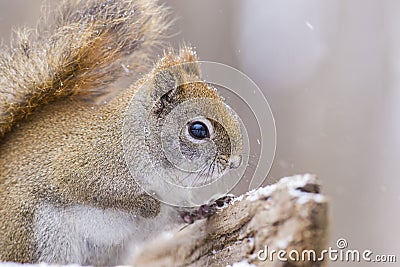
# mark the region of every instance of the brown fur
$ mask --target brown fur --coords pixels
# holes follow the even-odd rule
[[[41,23],[36,31],[26,29],[17,31],[10,48],[4,48],[0,58],[0,138],[13,127],[16,123],[30,114],[37,108],[47,103],[72,95],[93,94],[117,79],[124,71],[120,64],[129,57],[129,66],[134,71],[140,70],[148,61],[153,47],[159,45],[168,28],[167,15],[166,9],[157,5],[154,1],[138,0],[134,1],[126,0],[113,0],[109,1],[93,0],[89,1],[77,0],[66,0],[57,11],[43,18],[43,22],[52,21],[52,24]]]
[[[11,47],[3,47],[0,57],[0,261],[34,262],[36,258],[32,234],[32,223],[37,205],[44,200],[57,205],[66,205],[70,203],[90,203],[97,206],[136,210],[143,217],[156,216],[160,204],[146,195],[138,196],[142,194],[136,184],[130,180],[119,145],[121,137],[119,131],[123,120],[124,104],[131,98],[118,98],[108,105],[94,106],[82,98],[69,96],[96,95],[125,72],[121,65],[126,62],[133,72],[139,72],[148,64],[154,47],[160,44],[169,26],[167,9],[152,1],[140,0],[106,0],[65,0],[58,10],[45,16],[36,31],[24,29],[16,31]],[[110,166],[108,170],[101,169],[105,165]],[[143,203],[152,208],[143,209]],[[116,186],[112,187],[111,177]]]
[[[67,98],[42,106],[29,119],[22,122],[3,138],[0,147],[0,260],[23,262],[35,262],[37,258],[32,235],[34,214],[38,206],[44,202],[60,206],[67,206],[72,204],[81,203],[103,208],[115,208],[128,211],[134,211],[144,218],[157,216],[160,208],[160,203],[143,193],[131,177],[125,164],[122,147],[121,130],[126,109],[137,88],[156,73],[170,66],[185,62],[194,62],[196,58],[194,52],[188,48],[184,48],[179,55],[169,54],[157,64],[153,72],[141,79],[128,90],[124,91],[105,105],[96,106],[80,98]],[[197,91],[198,96],[218,98],[215,92],[208,89],[190,88]]]
[[[164,35],[168,25],[165,21],[166,11],[152,1],[138,0],[93,0],[87,1],[64,1],[60,9],[55,13],[54,26],[41,25],[36,35],[26,30],[18,32],[12,47],[3,50],[0,62],[0,261],[35,262],[41,257],[34,235],[35,215],[44,203],[61,208],[82,204],[102,209],[112,208],[137,215],[143,218],[154,218],[160,213],[161,203],[145,194],[132,178],[125,161],[121,133],[127,108],[137,89],[148,80],[157,79],[157,73],[181,63],[198,61],[192,49],[183,47],[178,55],[168,51],[151,72],[129,88],[120,92],[114,99],[101,105],[94,105],[80,96],[86,95],[95,96],[125,71],[120,65],[126,59],[133,70],[138,71],[147,61],[152,47],[160,43],[159,38]],[[223,101],[216,92],[204,83],[198,82],[182,86],[180,92],[182,99],[207,97]],[[200,76],[197,64],[193,64],[194,68],[189,71],[177,68],[183,79],[191,82],[190,76]],[[228,127],[237,127],[234,120]],[[106,264],[95,262],[87,262],[87,264]],[[163,86],[167,81],[162,81],[158,86]],[[221,110],[221,116],[229,115]]]

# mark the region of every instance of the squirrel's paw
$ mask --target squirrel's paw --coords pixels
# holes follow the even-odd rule
[[[216,200],[213,200],[206,204],[201,205],[198,209],[193,209],[182,211],[181,210],[180,214],[182,218],[185,222],[190,224],[198,220],[211,217],[213,215],[219,210],[223,208],[233,200],[235,196],[231,194],[222,197]]]

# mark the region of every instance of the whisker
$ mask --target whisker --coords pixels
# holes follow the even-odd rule
[[[204,171],[207,169],[208,161],[206,161],[205,164],[204,164],[201,166],[205,165],[197,174],[195,178],[191,184],[191,186],[194,186],[195,183],[200,180],[201,176],[203,176]]]
[[[208,174],[207,174],[208,176],[206,180],[207,184],[208,182],[208,178],[210,178],[210,183],[211,181],[211,180],[214,174],[214,171],[216,162],[217,156],[214,156],[212,163],[210,165]],[[211,173],[210,175],[210,171],[211,169]],[[212,170],[211,168],[212,166]]]
[[[210,165],[208,170],[206,182],[212,182],[213,177],[214,173],[214,170],[216,162],[217,157],[215,155],[214,157],[211,164]]]
[[[190,176],[196,174],[196,172],[189,172],[188,175],[187,175],[183,178],[178,181],[181,183],[182,183],[187,180]],[[201,168],[205,167],[207,165],[207,161],[203,163],[200,167]]]

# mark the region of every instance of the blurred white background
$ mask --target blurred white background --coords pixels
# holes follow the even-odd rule
[[[175,29],[181,33],[170,40],[177,47],[183,40],[196,46],[201,59],[224,63],[239,69],[251,77],[263,91],[269,101],[276,120],[278,140],[276,158],[267,182],[272,183],[281,177],[297,173],[313,172],[323,179],[323,190],[331,200],[331,244],[334,248],[337,238],[346,238],[350,249],[369,249],[378,254],[395,254],[400,261],[400,1],[390,0],[270,0],[264,1],[248,0],[244,1],[220,0],[165,0],[179,18]],[[40,13],[41,0],[0,0],[0,35],[7,45],[12,26],[33,26]],[[365,263],[354,264],[335,262],[332,266],[367,266]],[[388,263],[379,266],[396,266]]]

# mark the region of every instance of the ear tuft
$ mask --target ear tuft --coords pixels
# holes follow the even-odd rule
[[[153,99],[156,100],[160,98],[167,93],[176,90],[179,85],[181,85],[199,81],[201,77],[201,74],[195,50],[191,47],[185,45],[180,48],[178,53],[175,53],[173,49],[170,48],[165,51],[162,59],[157,64],[152,73],[153,81]]]

